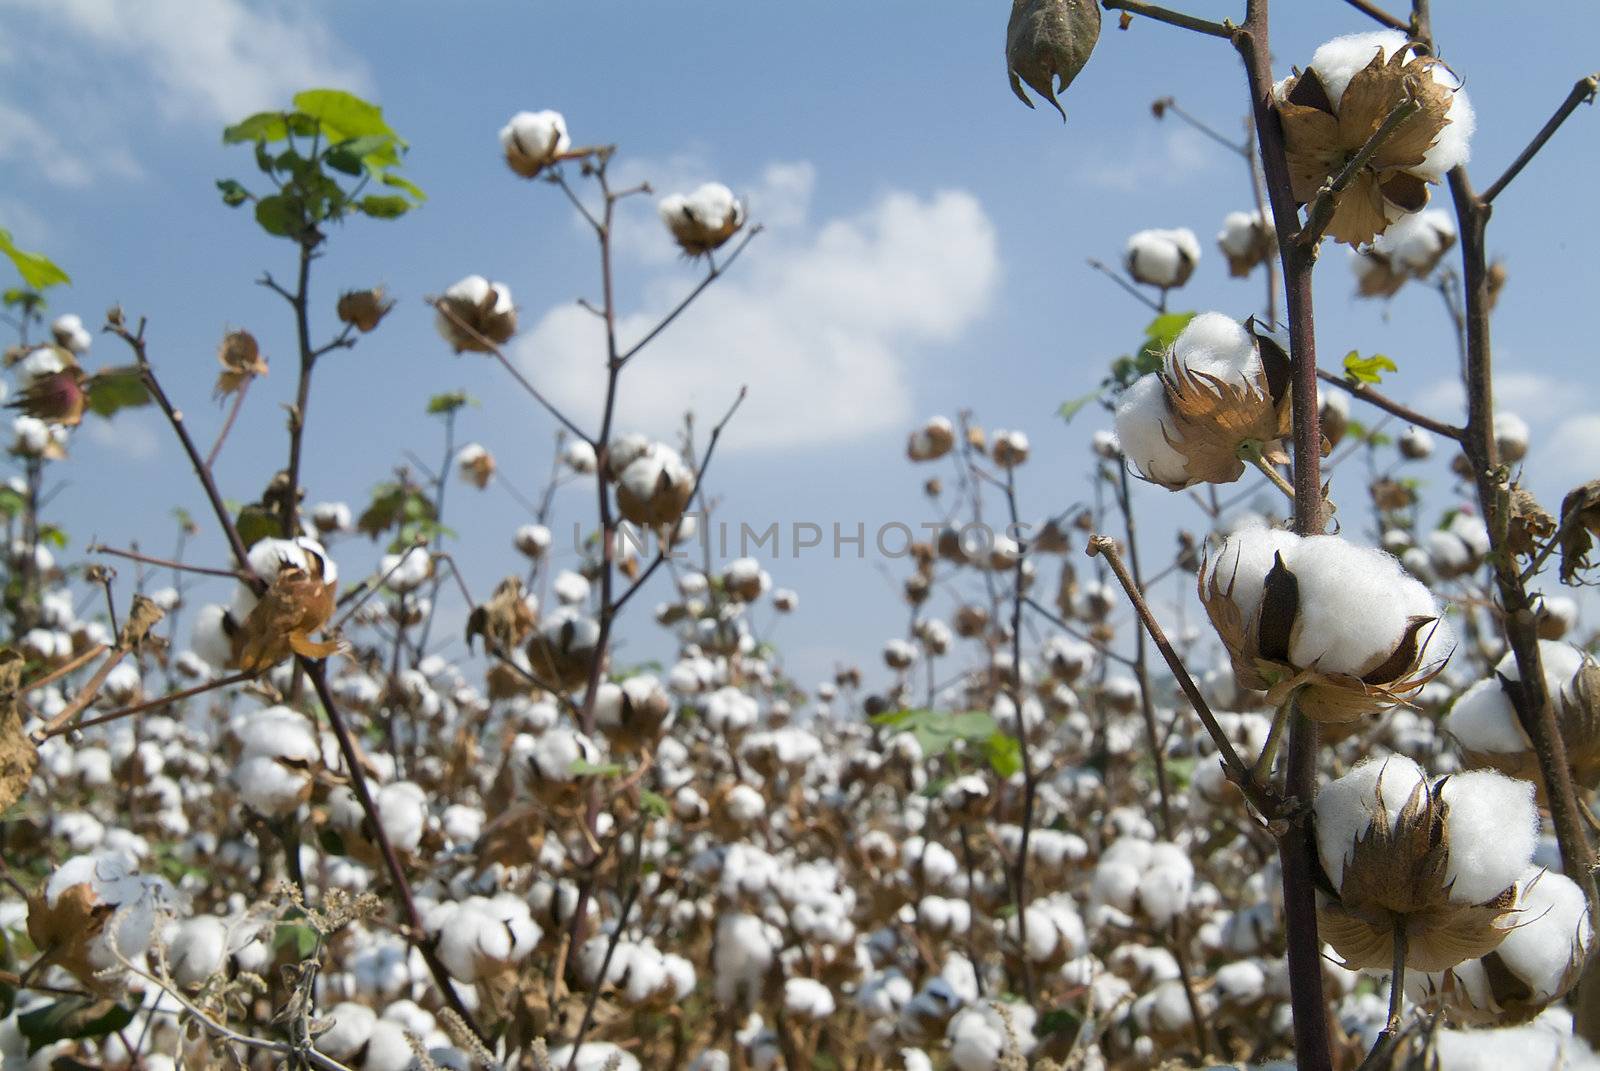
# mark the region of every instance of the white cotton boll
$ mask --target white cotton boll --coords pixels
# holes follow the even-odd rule
[[[542,558],[547,552],[552,542],[552,534],[549,528],[540,524],[529,524],[517,528],[514,537],[514,546],[523,555],[534,560]]]
[[[760,792],[748,785],[740,784],[733,787],[725,798],[725,804],[728,815],[736,823],[742,826],[752,824],[766,809],[766,803]]]
[[[1124,912],[1132,911],[1135,897],[1138,893],[1141,877],[1139,868],[1131,864],[1102,861],[1095,869],[1092,887],[1092,895],[1095,900]]]
[[[784,996],[784,1007],[789,1014],[814,1022],[825,1018],[834,1012],[836,1004],[833,994],[824,984],[809,978],[791,978],[785,983]]]
[[[1559,641],[1540,640],[1538,644],[1541,666],[1545,676],[1547,692],[1555,696],[1568,685],[1585,664],[1587,657],[1581,650],[1571,644]],[[1520,672],[1514,652],[1507,652],[1495,666],[1495,673],[1512,681],[1520,681]]]
[[[1245,621],[1249,621],[1258,609],[1264,589],[1266,577],[1274,566],[1277,555],[1281,554],[1287,566],[1301,540],[1294,533],[1279,529],[1263,527],[1250,527],[1230,536],[1208,564],[1202,582],[1208,586],[1215,584],[1220,591],[1231,591],[1231,597]]]
[[[740,913],[722,916],[718,925],[712,961],[716,999],[725,1006],[731,1006],[759,996],[762,981],[774,958],[775,948],[769,936],[767,925],[755,916]]]
[[[395,593],[405,594],[417,590],[433,573],[432,557],[424,547],[413,546],[400,553],[384,555],[379,561],[378,572],[385,586]]]
[[[1194,881],[1194,870],[1192,864],[1182,850],[1171,844],[1160,844],[1155,847],[1149,869],[1141,876],[1138,892],[1139,905],[1158,926],[1166,926],[1186,909]]]
[[[1404,214],[1373,241],[1373,249],[1387,257],[1393,262],[1413,272],[1420,273],[1429,270],[1436,262],[1446,246],[1454,241],[1458,233],[1452,213],[1439,209],[1427,209],[1421,212]]]
[[[1531,868],[1523,876],[1519,899],[1518,925],[1508,933],[1496,951],[1507,968],[1531,986],[1537,1001],[1550,1000],[1555,996],[1572,962],[1583,960],[1592,944],[1594,934],[1584,893],[1579,886],[1562,874]]]
[[[1318,792],[1314,805],[1316,838],[1323,867],[1335,889],[1341,885],[1345,866],[1350,858],[1357,840],[1372,824],[1374,806],[1380,804],[1391,831],[1395,828],[1399,813],[1417,785],[1426,779],[1422,768],[1405,755],[1368,758],[1345,775],[1329,783]]]
[[[191,645],[195,653],[213,668],[222,668],[232,659],[232,642],[228,631],[238,623],[229,620],[227,607],[216,604],[209,604],[200,607],[191,631]]]
[[[68,313],[57,317],[51,324],[51,332],[56,342],[76,355],[81,356],[89,350],[93,341],[93,337],[77,314]]]
[[[1225,253],[1238,257],[1248,256],[1255,247],[1258,235],[1263,229],[1268,236],[1275,236],[1275,227],[1270,219],[1264,219],[1260,213],[1255,211],[1235,211],[1227,214],[1224,218],[1222,229],[1217,236],[1218,243]]]
[[[1493,430],[1501,462],[1515,462],[1520,460],[1526,455],[1531,435],[1529,425],[1517,413],[1504,412],[1494,415]]]
[[[1442,728],[1468,750],[1500,754],[1516,754],[1530,749],[1530,742],[1522,730],[1510,698],[1498,679],[1492,678],[1477,682],[1459,696],[1442,722]]]
[[[714,730],[727,734],[747,730],[755,724],[759,714],[759,706],[756,699],[731,686],[726,686],[712,693],[706,701],[706,722]]]
[[[1448,122],[1425,153],[1422,166],[1412,169],[1419,175],[1433,181],[1438,181],[1453,168],[1466,163],[1470,157],[1470,143],[1476,127],[1476,115],[1467,93],[1452,73],[1443,64],[1434,66],[1431,73],[1434,81],[1452,90],[1451,101],[1446,113]]]
[[[295,810],[302,801],[302,795],[308,787],[309,779],[306,771],[289,767],[275,757],[255,756],[244,759],[233,771],[232,779],[241,800],[253,809],[267,816],[283,816]]]
[[[200,916],[180,923],[168,945],[167,958],[174,979],[182,986],[196,986],[221,971],[226,962],[228,951],[228,934],[225,922],[213,916]]]
[[[67,366],[60,352],[54,346],[41,346],[32,350],[19,362],[13,368],[19,390],[24,390],[36,380],[63,371]]]
[[[586,578],[575,572],[565,570],[557,574],[552,583],[552,589],[559,601],[564,605],[570,606],[584,603],[589,597],[591,586]]]
[[[1216,994],[1223,1003],[1237,1006],[1252,1003],[1266,994],[1267,982],[1266,973],[1258,963],[1250,960],[1241,960],[1218,967],[1214,977]]]
[[[345,502],[325,502],[314,505],[311,512],[313,523],[318,530],[325,534],[334,534],[351,530],[353,516],[350,508]]]
[[[1402,572],[1397,560],[1384,552],[1355,545],[1336,536],[1314,536],[1302,540],[1294,552],[1290,568],[1298,582],[1298,613],[1290,650],[1293,665],[1362,676],[1386,660],[1398,646],[1412,616],[1442,617],[1428,590]]]
[[[1446,806],[1446,831],[1450,841],[1446,882],[1451,884],[1450,899],[1459,903],[1484,903],[1515,883],[1531,860],[1540,830],[1532,783],[1512,779],[1490,769],[1463,772],[1445,779],[1440,794]]]
[[[87,747],[79,750],[73,755],[73,766],[75,775],[81,779],[87,787],[102,787],[111,783],[113,776],[111,756],[105,749],[97,747]]]
[[[427,813],[427,796],[419,786],[410,782],[397,782],[382,786],[375,795],[374,801],[378,809],[384,830],[391,844],[398,852],[407,853],[415,851],[420,842],[426,825]]]
[[[1206,312],[1195,316],[1174,341],[1168,363],[1169,370],[1175,370],[1180,365],[1194,372],[1207,374],[1232,384],[1253,386],[1262,368],[1255,340],[1240,322],[1222,313]]]
[[[390,1018],[381,1018],[376,1021],[366,1043],[362,1071],[408,1071],[414,1060],[414,1054],[406,1035],[406,1028]]]
[[[43,420],[22,414],[13,420],[13,452],[28,457],[37,457],[43,454],[51,442],[49,427]]]
[[[507,156],[529,164],[546,165],[570,149],[571,143],[563,114],[552,110],[543,110],[536,112],[524,111],[516,113],[499,132],[500,145]]]
[[[1491,549],[1491,540],[1485,523],[1479,518],[1471,514],[1460,512],[1452,518],[1447,530],[1461,541],[1475,558],[1480,559],[1488,555]]]
[[[1188,482],[1186,457],[1168,442],[1181,442],[1182,438],[1172,425],[1172,415],[1167,405],[1165,389],[1159,376],[1152,373],[1140,378],[1122,394],[1115,415],[1116,436],[1123,452],[1146,478],[1163,484],[1178,485]]]
[[[1131,236],[1126,245],[1124,262],[1130,275],[1140,282],[1164,288],[1182,286],[1202,257],[1198,240],[1192,231],[1186,228],[1172,229],[1150,229],[1138,232]]]
[[[1432,433],[1422,428],[1411,426],[1398,439],[1399,450],[1407,459],[1420,460],[1430,457],[1435,450],[1435,440]],[[1409,544],[1409,534],[1407,536]]]
[[[1474,555],[1466,543],[1450,530],[1438,529],[1428,533],[1423,539],[1421,562],[1425,563],[1429,571],[1440,577],[1447,578],[1458,576],[1472,569],[1474,564]]]
[[[584,474],[594,473],[597,468],[597,460],[595,451],[592,445],[586,441],[574,439],[565,446],[562,455],[562,462],[575,473]]]
[[[1386,58],[1410,44],[1409,38],[1398,30],[1381,30],[1340,36],[1326,42],[1316,49],[1308,66],[1316,71],[1326,89],[1330,102],[1337,108],[1351,79],[1380,53]]]
[[[333,1022],[329,1029],[318,1036],[316,1044],[319,1051],[336,1060],[347,1061],[359,1051],[370,1039],[377,1020],[376,1012],[366,1005],[350,1002],[341,1002],[324,1014]]]

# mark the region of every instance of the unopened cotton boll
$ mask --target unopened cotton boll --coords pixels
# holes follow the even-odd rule
[[[499,138],[508,166],[521,177],[534,178],[550,165],[558,161],[572,146],[563,115],[550,109],[536,112],[524,111],[516,113],[500,131]]]
[[[1183,286],[1192,274],[1201,257],[1200,245],[1194,233],[1186,228],[1172,229],[1152,229],[1140,231],[1130,237],[1125,250],[1124,263],[1129,274],[1139,282],[1165,289]]]

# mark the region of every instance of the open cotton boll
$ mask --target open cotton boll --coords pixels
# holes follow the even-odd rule
[[[220,919],[213,916],[200,916],[180,923],[168,944],[167,959],[174,980],[185,987],[198,985],[221,971],[227,960],[228,952],[228,936],[226,924]]]
[[[1200,245],[1194,233],[1186,228],[1171,229],[1150,229],[1137,232],[1129,238],[1125,251],[1125,265],[1130,273],[1137,281],[1165,289],[1180,286],[1187,280],[1201,257]]]
[[[1300,541],[1300,537],[1286,530],[1258,526],[1244,528],[1228,538],[1208,563],[1202,582],[1207,585],[1214,583],[1223,591],[1231,591],[1231,600],[1239,610],[1243,620],[1248,622],[1256,612],[1261,602],[1266,578],[1281,553],[1287,565]]]
[[[559,601],[568,606],[580,604],[588,599],[591,589],[591,584],[585,577],[569,570],[563,570],[553,579],[552,589]]]
[[[818,1021],[832,1014],[836,1006],[835,998],[827,986],[813,979],[800,977],[788,979],[785,984],[784,995],[784,1008],[790,1014],[812,1021]]]
[[[1491,678],[1476,682],[1458,697],[1443,721],[1442,728],[1457,740],[1463,748],[1473,751],[1497,754],[1515,754],[1530,750],[1530,742],[1521,727],[1511,700],[1498,678]]]
[[[712,960],[716,1000],[727,1007],[759,998],[762,982],[774,958],[776,947],[766,923],[753,915],[740,913],[722,916],[718,924]]]
[[[225,667],[232,658],[232,642],[229,632],[238,623],[229,619],[227,608],[219,604],[206,604],[199,609],[192,629],[190,642],[195,654],[215,670]]]
[[[519,174],[530,178],[571,148],[571,144],[563,114],[552,110],[542,110],[537,112],[525,111],[516,113],[499,132],[500,143],[509,165]]]
[[[1234,211],[1224,217],[1223,226],[1217,237],[1218,243],[1225,253],[1239,258],[1251,253],[1263,229],[1268,236],[1276,233],[1271,219],[1264,220],[1259,212]]]
[[[385,1017],[375,1021],[365,1047],[365,1055],[361,1065],[363,1071],[408,1071],[415,1058],[405,1027],[392,1019]]]
[[[1174,844],[1159,844],[1154,847],[1149,867],[1141,877],[1138,892],[1139,905],[1157,926],[1166,926],[1187,908],[1194,881],[1194,868],[1186,854]]]
[[[1584,665],[1587,659],[1583,651],[1571,644],[1559,641],[1540,640],[1538,644],[1541,666],[1545,675],[1547,692],[1554,694],[1565,688]],[[1507,652],[1496,665],[1495,673],[1513,681],[1520,681],[1520,673],[1514,652]]]
[[[76,355],[81,356],[89,350],[93,341],[93,336],[84,326],[81,318],[77,314],[67,313],[57,317],[51,324],[51,333],[57,344],[64,347]]]
[[[1518,925],[1509,932],[1495,952],[1510,971],[1529,985],[1537,1001],[1550,1000],[1559,994],[1574,962],[1582,962],[1593,942],[1594,933],[1584,893],[1579,886],[1563,874],[1531,868],[1523,874],[1519,900],[1520,911]]]
[[[1457,229],[1452,213],[1439,209],[1428,209],[1405,215],[1390,225],[1386,231],[1373,241],[1373,250],[1388,257],[1391,262],[1415,273],[1424,274],[1432,269],[1442,253],[1457,237]]]
[[[613,1043],[607,1042],[585,1042],[575,1050],[573,1045],[567,1044],[549,1052],[550,1067],[570,1071],[641,1071],[640,1061],[630,1053]]]
[[[1174,341],[1168,361],[1169,370],[1181,366],[1193,372],[1204,373],[1237,385],[1253,386],[1262,369],[1255,340],[1241,323],[1222,313],[1206,312],[1195,316]]]
[[[1122,394],[1115,415],[1116,434],[1123,452],[1146,478],[1168,485],[1181,485],[1187,481],[1187,458],[1169,443],[1181,441],[1181,436],[1172,425],[1172,415],[1167,405],[1165,389],[1159,376],[1152,373],[1141,377]]]
[[[1299,609],[1290,650],[1291,661],[1298,666],[1359,676],[1377,667],[1397,649],[1412,617],[1442,618],[1442,614],[1428,589],[1404,573],[1396,559],[1381,551],[1352,544],[1337,536],[1311,536],[1300,541],[1289,564],[1298,583]],[[1428,635],[1426,628],[1419,636],[1419,642]]]
[[[347,1061],[366,1045],[371,1036],[377,1021],[377,1013],[366,1005],[353,1002],[341,1002],[324,1014],[332,1022],[326,1031],[318,1035],[316,1043],[318,1050],[335,1060]]]
[[[231,778],[242,801],[256,811],[269,816],[282,816],[294,811],[308,794],[310,782],[308,771],[287,766],[276,757],[259,755],[246,758],[233,769]]]
[[[1335,889],[1341,885],[1345,866],[1351,856],[1355,843],[1372,824],[1375,805],[1380,807],[1392,831],[1396,827],[1399,813],[1414,790],[1425,778],[1422,767],[1404,755],[1368,758],[1345,775],[1329,783],[1318,792],[1314,806],[1316,838],[1323,867]]]
[[[519,962],[531,952],[542,936],[542,929],[532,920],[527,903],[509,894],[490,898],[474,896],[455,904],[445,904],[434,918],[438,955],[452,976],[460,981],[471,983],[492,975]]]
[[[1444,780],[1439,793],[1447,808],[1445,819],[1449,848],[1446,882],[1450,884],[1450,899],[1459,903],[1484,903],[1514,884],[1530,863],[1539,835],[1539,819],[1534,803],[1534,786],[1527,781],[1514,780],[1492,770],[1476,770],[1457,774]]]
[[[1526,454],[1530,439],[1531,431],[1525,420],[1515,413],[1504,412],[1495,414],[1492,428],[1501,462],[1515,462],[1521,460]]]

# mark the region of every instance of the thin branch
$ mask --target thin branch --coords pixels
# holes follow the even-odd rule
[[[1112,537],[1097,535],[1092,537],[1086,549],[1089,556],[1103,556],[1123,588],[1156,648],[1168,665],[1181,689],[1216,745],[1225,770],[1258,812],[1268,819],[1277,817],[1281,806],[1265,786],[1254,781],[1249,770],[1224,732],[1196,684],[1168,639],[1127,569]]]
[[[63,734],[73,728],[83,729],[107,723],[172,704],[198,695],[255,679],[260,673],[250,671],[235,674],[114,711],[104,715],[82,721],[71,727],[59,727],[46,732],[46,738]]]
[[[1411,33],[1411,24],[1383,10],[1367,0],[1345,0],[1348,4],[1386,27],[1407,33]]]
[[[1053,625],[1075,639],[1093,646],[1099,654],[1124,666],[1132,668],[1134,660],[1116,652],[1109,647],[1052,612],[1029,595],[1024,598],[1024,603]]]
[[[1465,429],[1436,420],[1393,400],[1361,383],[1352,383],[1346,378],[1319,368],[1317,374],[1320,380],[1339,387],[1351,395],[1414,425],[1455,441],[1462,442],[1466,434]]]
[[[649,344],[687,309],[711,284],[728,271],[747,246],[762,232],[763,228],[759,224],[750,227],[743,238],[724,262],[718,264],[712,261],[705,277],[660,321],[637,342],[617,357],[619,367],[628,363],[635,355]]]
[[[1399,128],[1421,109],[1421,103],[1411,94],[1394,107],[1361,147],[1347,162],[1341,171],[1322,187],[1308,209],[1306,225],[1294,238],[1305,248],[1315,247],[1323,238],[1336,210],[1339,197],[1370,162],[1380,148],[1395,135]]]
[[[1161,303],[1142,292],[1133,284],[1124,279],[1121,274],[1115,271],[1102,262],[1094,258],[1089,258],[1085,261],[1090,268],[1102,273],[1125,291],[1152,311],[1160,314],[1163,310]]]
[[[1199,33],[1224,39],[1231,39],[1237,29],[1230,19],[1220,23],[1202,19],[1138,0],[1102,0],[1101,6],[1107,10],[1119,10]]]
[[[232,570],[201,566],[147,555],[135,551],[109,547],[103,544],[93,543],[86,548],[86,552],[104,554],[178,571],[238,580],[248,579],[237,570]]]
[[[1166,112],[1171,112],[1200,132],[1237,155],[1249,160],[1252,156],[1249,141],[1242,145],[1231,140],[1194,115],[1188,112],[1177,103],[1176,98],[1169,95],[1154,102],[1152,107],[1158,119],[1163,118]]]
[[[1498,179],[1493,182],[1479,197],[1480,204],[1491,205],[1502,190],[1519,174],[1550,139],[1569,116],[1583,103],[1593,103],[1600,88],[1600,72],[1578,80],[1566,98],[1529,144]]]
[[[250,375],[242,383],[234,394],[234,398],[219,432],[204,461],[207,468],[212,468],[239,414],[250,386],[255,377]]]

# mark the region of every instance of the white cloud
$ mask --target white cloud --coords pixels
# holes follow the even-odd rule
[[[160,433],[165,427],[146,411],[125,411],[117,414],[113,421],[96,417],[86,418],[82,427],[84,433],[94,446],[110,454],[120,463],[143,463],[156,459],[160,453]]]
[[[1537,426],[1571,413],[1587,405],[1588,391],[1550,375],[1534,372],[1507,371],[1494,374],[1494,398],[1496,412],[1513,412]],[[1421,412],[1446,420],[1465,420],[1465,391],[1459,379],[1451,376],[1436,383],[1420,394],[1415,405]]]
[[[954,341],[988,309],[1000,273],[995,229],[977,200],[966,192],[946,191],[927,197],[893,191],[861,214],[804,227],[813,177],[809,164],[770,167],[751,198],[753,207],[767,200],[779,225],[757,239],[743,261],[626,368],[617,426],[668,437],[689,408],[698,412],[702,427],[718,418],[745,384],[750,396],[727,434],[729,444],[766,449],[848,441],[907,425],[911,417],[918,358],[925,347]],[[516,345],[517,359],[557,405],[591,427],[597,422],[604,391],[604,335],[599,321],[590,313],[570,305],[549,311]],[[679,268],[652,268],[643,309],[620,319],[622,346],[642,336],[693,284],[694,276]]]
[[[1557,425],[1544,445],[1535,440],[1534,458],[1527,468],[1545,483],[1564,491],[1577,484],[1600,476],[1600,413],[1589,412],[1570,417]]]
[[[254,111],[283,106],[300,89],[329,85],[368,93],[372,81],[363,63],[344,52],[311,3],[165,0],[0,0],[0,9],[23,14],[11,19],[14,32],[25,17],[32,23],[22,29],[32,47],[0,57],[0,160],[26,161],[54,184],[79,188],[104,175],[126,176],[139,173],[125,133],[152,105],[169,121],[216,123],[236,120]],[[91,82],[61,75],[78,68],[94,68],[96,76]]]

